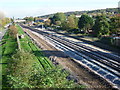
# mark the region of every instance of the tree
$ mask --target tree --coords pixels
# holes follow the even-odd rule
[[[75,17],[75,15],[70,15],[69,17],[68,15],[67,21],[65,23],[64,22],[62,26],[64,30],[65,29],[71,31],[71,30],[79,28],[78,27],[78,18]]]
[[[51,18],[50,18],[52,22],[52,23],[56,25],[56,21],[58,21],[62,24],[66,19],[66,17],[64,13],[57,13]]]
[[[76,15],[70,15],[68,18],[68,22],[70,30],[71,29],[76,29],[78,25],[78,19],[74,16]]]
[[[109,30],[110,25],[109,24],[106,17],[104,16],[97,16],[96,19],[95,23],[93,27],[93,31],[95,35],[96,36],[109,35],[110,31]]]
[[[32,17],[25,17],[24,19],[28,22],[34,21],[34,18]]]
[[[14,26],[16,25],[13,25],[9,26],[9,30],[8,28],[9,32],[9,36],[14,37],[12,38],[17,38],[17,35],[18,31],[16,27]]]
[[[84,30],[86,32],[84,33],[89,33],[89,29],[92,28],[93,24],[93,20],[90,16],[86,15],[83,15],[79,18],[78,25],[79,28]]]
[[[120,17],[113,17],[112,19],[111,17],[109,24],[110,22],[110,30],[111,34],[117,34],[120,30]]]

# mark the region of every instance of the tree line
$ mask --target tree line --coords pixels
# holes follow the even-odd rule
[[[104,15],[100,15],[93,17],[89,15],[85,14],[82,14],[79,18],[74,15],[74,14],[67,16],[63,13],[57,13],[52,17],[50,17],[48,21],[45,21],[45,26],[53,26],[57,28],[58,29],[67,30],[65,31],[76,33],[80,33],[82,31],[86,34],[90,34],[90,30],[92,31],[92,35],[95,36],[99,37],[107,35],[117,34],[120,30],[120,21],[119,16],[109,17],[108,17]]]

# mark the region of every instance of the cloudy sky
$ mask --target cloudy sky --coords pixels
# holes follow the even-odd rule
[[[21,18],[27,16],[39,16],[53,13],[60,12],[75,11],[90,10],[99,9],[110,8],[114,8],[118,7],[118,4],[119,0],[0,0],[0,11],[1,11],[5,13],[7,17],[13,17],[13,16],[17,18]]]

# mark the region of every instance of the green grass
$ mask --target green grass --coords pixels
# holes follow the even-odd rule
[[[2,40],[2,46],[0,46],[2,51],[1,50],[2,56],[1,63],[3,63],[2,66],[2,75],[5,75],[6,74],[7,64],[11,58],[11,57],[15,52],[17,48],[17,44],[16,40],[9,36],[8,31],[7,31],[4,36]]]
[[[17,30],[18,28],[18,32],[21,36],[21,34],[24,34],[24,32],[21,27],[16,24]]]
[[[51,61],[50,61],[40,52],[41,50],[33,43],[32,42],[28,36],[26,35],[25,34],[21,28],[22,27],[17,26],[17,27],[19,31],[18,30],[19,35],[24,34],[24,38],[21,38],[20,41],[22,50],[23,49],[27,51],[28,51],[32,52],[35,56],[35,57],[39,62],[41,65],[40,67],[45,70],[50,69],[53,67],[54,67],[54,66]]]
[[[6,47],[4,53],[4,55],[10,55],[11,57],[11,53],[12,55],[17,48],[17,43],[14,41],[8,40],[6,43]]]

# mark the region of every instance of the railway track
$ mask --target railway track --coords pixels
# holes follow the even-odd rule
[[[104,64],[109,66],[120,72],[120,66],[119,68],[120,64],[120,63],[119,63],[115,61],[113,61],[110,59],[100,55],[94,52],[91,51],[93,50],[86,49],[86,48],[75,45],[71,42],[68,42],[65,40],[66,41],[62,40],[57,40],[60,39],[55,37],[54,39],[61,42],[62,43],[72,48],[75,48],[73,49],[84,54],[94,59],[99,61],[100,62],[104,63]]]
[[[101,75],[102,75],[106,78],[110,80],[110,81],[118,86],[119,86],[120,81],[119,77],[120,77],[119,69],[116,68],[118,67],[114,67],[115,65],[115,63],[113,67],[113,64],[112,66],[110,62],[108,63],[104,62],[106,61],[102,61],[98,60],[101,59],[93,55],[92,58],[91,55],[91,54],[87,52],[88,53],[84,52],[84,53],[79,51],[79,49],[73,48],[75,47],[70,44],[70,43],[66,45],[63,41],[61,43],[59,39],[59,41],[54,38],[55,39],[48,37],[50,38],[46,37],[47,38],[53,42],[55,43],[53,44],[57,44],[61,46],[59,47],[63,47],[67,48],[67,50],[71,50],[70,51],[75,53],[75,54],[84,58],[88,61],[92,63],[93,63],[93,65],[88,63],[87,65],[96,71],[100,73],[101,71]],[[95,67],[94,64],[98,66],[100,67]],[[84,60],[81,62],[86,63]],[[72,48],[74,50],[69,49]],[[64,47],[66,46],[68,46],[68,47]],[[61,45],[64,44],[63,46]],[[78,54],[81,53],[83,54]],[[70,48],[68,48],[69,46]],[[87,58],[86,56],[87,54]],[[89,58],[90,56],[91,58]],[[103,71],[102,69],[103,67]]]
[[[86,50],[86,49],[79,47],[72,44],[62,40],[59,40],[59,38],[57,38],[56,37],[54,38],[52,37],[52,39],[53,39],[73,49],[76,51],[80,52],[80,53],[82,53],[82,54],[86,55],[92,58],[93,59],[97,60],[98,61],[105,64],[105,65],[108,65],[110,67],[114,68],[114,70],[111,71],[112,72],[114,73],[116,69],[116,71],[119,71],[120,70],[120,68],[119,68],[119,63],[116,63],[116,62],[114,64],[113,63],[107,61],[107,59],[105,61],[104,58],[99,55],[95,54],[95,53],[92,53],[90,51]],[[115,73],[116,75],[120,76],[119,73]],[[97,55],[96,57],[95,55]],[[98,58],[97,56],[99,56]],[[86,58],[84,57],[84,58]],[[53,40],[52,40],[53,41]],[[101,57],[101,58],[100,57]],[[103,58],[103,59],[102,58]],[[110,70],[109,70],[110,71]],[[114,72],[113,72],[114,71]]]
[[[37,31],[36,32],[41,34],[49,40],[61,48],[65,50],[68,50],[69,52],[73,52],[72,53],[77,55],[78,56],[85,58],[85,60],[83,59],[80,61],[85,64],[91,68],[95,71],[100,74],[100,70],[102,72],[101,75],[115,85],[119,87],[120,87],[120,66],[119,68],[120,64],[120,57],[116,55],[112,54],[106,54],[100,51],[99,51],[96,49],[86,46],[82,44],[79,44],[63,38],[53,35],[49,35],[49,33],[42,32],[34,29],[31,30]],[[30,27],[29,29],[31,29]]]

